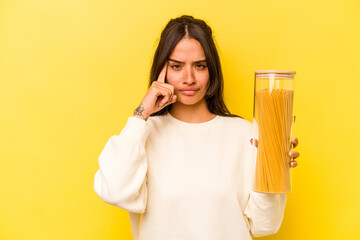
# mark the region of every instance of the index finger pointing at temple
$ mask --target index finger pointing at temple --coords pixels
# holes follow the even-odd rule
[[[167,71],[167,67],[168,63],[166,61],[164,65],[164,66],[161,71],[158,77],[157,81],[160,82],[165,83],[165,79]]]

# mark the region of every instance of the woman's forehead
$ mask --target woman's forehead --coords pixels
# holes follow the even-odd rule
[[[183,38],[183,39],[179,41],[173,50],[169,57],[169,59],[175,60],[179,62],[192,62],[201,61],[205,60],[205,54],[201,45],[200,42],[192,38]]]

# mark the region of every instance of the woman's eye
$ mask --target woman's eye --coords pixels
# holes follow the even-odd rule
[[[206,67],[206,65],[202,64],[198,64],[197,63],[196,68],[201,69],[205,69]]]
[[[181,66],[177,64],[171,65],[171,67],[175,69],[180,69]]]

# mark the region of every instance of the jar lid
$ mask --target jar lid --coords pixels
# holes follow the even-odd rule
[[[277,74],[296,74],[296,71],[279,70],[278,70],[257,70],[256,69],[255,74],[272,74],[270,73]]]
[[[277,70],[256,70],[255,73],[255,77],[258,79],[270,79],[268,78],[277,79],[294,79],[295,71]]]

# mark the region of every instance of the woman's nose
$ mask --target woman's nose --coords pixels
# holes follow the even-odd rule
[[[191,68],[185,68],[183,74],[183,82],[189,85],[195,82],[195,79],[193,71]]]

